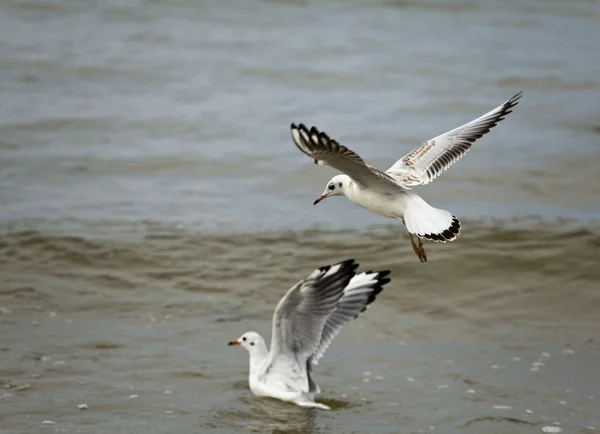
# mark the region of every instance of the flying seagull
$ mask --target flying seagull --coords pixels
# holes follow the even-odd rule
[[[389,271],[354,273],[359,264],[352,259],[343,262],[318,268],[290,289],[280,301],[275,309],[272,327],[271,347],[268,351],[265,341],[257,332],[249,331],[228,345],[241,345],[249,352],[250,360],[249,386],[254,395],[270,397],[294,403],[301,406],[329,409],[326,405],[314,402],[314,395],[320,393],[320,389],[312,377],[312,366],[317,364],[334,338],[345,324],[358,317],[376,297],[390,280],[387,276]]]
[[[291,123],[291,135],[294,142],[300,150],[314,160],[315,164],[331,166],[344,174],[335,176],[330,180],[321,196],[314,201],[315,205],[328,197],[342,195],[357,205],[382,216],[402,220],[408,231],[413,249],[422,263],[427,263],[427,258],[421,238],[443,243],[454,240],[460,232],[461,222],[448,211],[432,207],[418,195],[410,190],[413,186],[429,184],[469,151],[473,143],[487,133],[510,113],[522,96],[521,91],[506,102],[477,119],[422,143],[384,172],[367,164],[359,155],[331,138],[313,126],[310,130],[303,124]],[[417,236],[418,245],[413,238],[413,234]]]

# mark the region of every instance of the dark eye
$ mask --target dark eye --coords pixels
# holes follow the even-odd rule
[[[342,187],[342,183],[341,182],[337,185],[341,188]]]
[[[254,342],[253,342],[249,344],[252,346],[254,346]]]
[[[331,184],[328,186],[329,190],[334,190],[335,187],[334,184]]]
[[[243,337],[242,340],[243,341],[245,342],[246,341],[246,337]]]

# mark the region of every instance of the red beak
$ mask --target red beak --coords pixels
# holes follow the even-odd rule
[[[313,205],[316,205],[317,204],[327,197],[327,196],[322,195],[320,196],[314,201]]]

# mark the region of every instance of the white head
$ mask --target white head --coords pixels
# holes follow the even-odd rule
[[[245,333],[237,339],[229,342],[228,345],[240,345],[248,351],[251,355],[260,352],[264,352],[266,349],[266,345],[264,339],[258,333],[251,331]]]
[[[320,197],[316,199],[313,205],[315,205],[324,199],[328,197],[341,195],[345,195],[346,190],[349,186],[351,181],[350,177],[344,174],[343,174],[332,177],[329,181],[324,191]]]

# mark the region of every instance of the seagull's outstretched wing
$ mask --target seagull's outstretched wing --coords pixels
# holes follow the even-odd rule
[[[315,164],[328,165],[344,173],[352,178],[357,183],[364,186],[371,186],[378,183],[390,184],[388,183],[396,184],[396,180],[383,172],[366,164],[362,158],[354,152],[331,138],[325,133],[319,131],[314,125],[310,130],[303,124],[297,124],[292,123],[290,128],[293,141],[300,150],[314,160]]]
[[[345,288],[342,296],[336,308],[328,318],[323,328],[321,339],[317,348],[311,357],[312,364],[317,364],[319,360],[323,355],[332,341],[345,324],[355,319],[375,300],[377,295],[383,290],[383,286],[391,280],[388,278],[389,270],[377,272],[370,271],[361,273],[354,276]]]
[[[310,362],[313,357],[317,359],[322,356],[331,341],[339,331],[343,325],[360,314],[382,289],[389,279],[384,278],[389,272],[354,274],[358,265],[352,259],[334,265],[321,267],[290,289],[278,304],[274,314],[271,346],[269,354],[269,365],[266,369],[266,375],[281,375],[288,387],[297,388],[306,392],[315,392],[318,388],[310,378]]]
[[[487,133],[510,113],[517,104],[522,95],[521,91],[503,104],[482,116],[470,122],[423,143],[394,164],[386,173],[394,178],[401,184],[406,186],[423,185],[430,183],[444,171],[468,152],[475,141]]]

